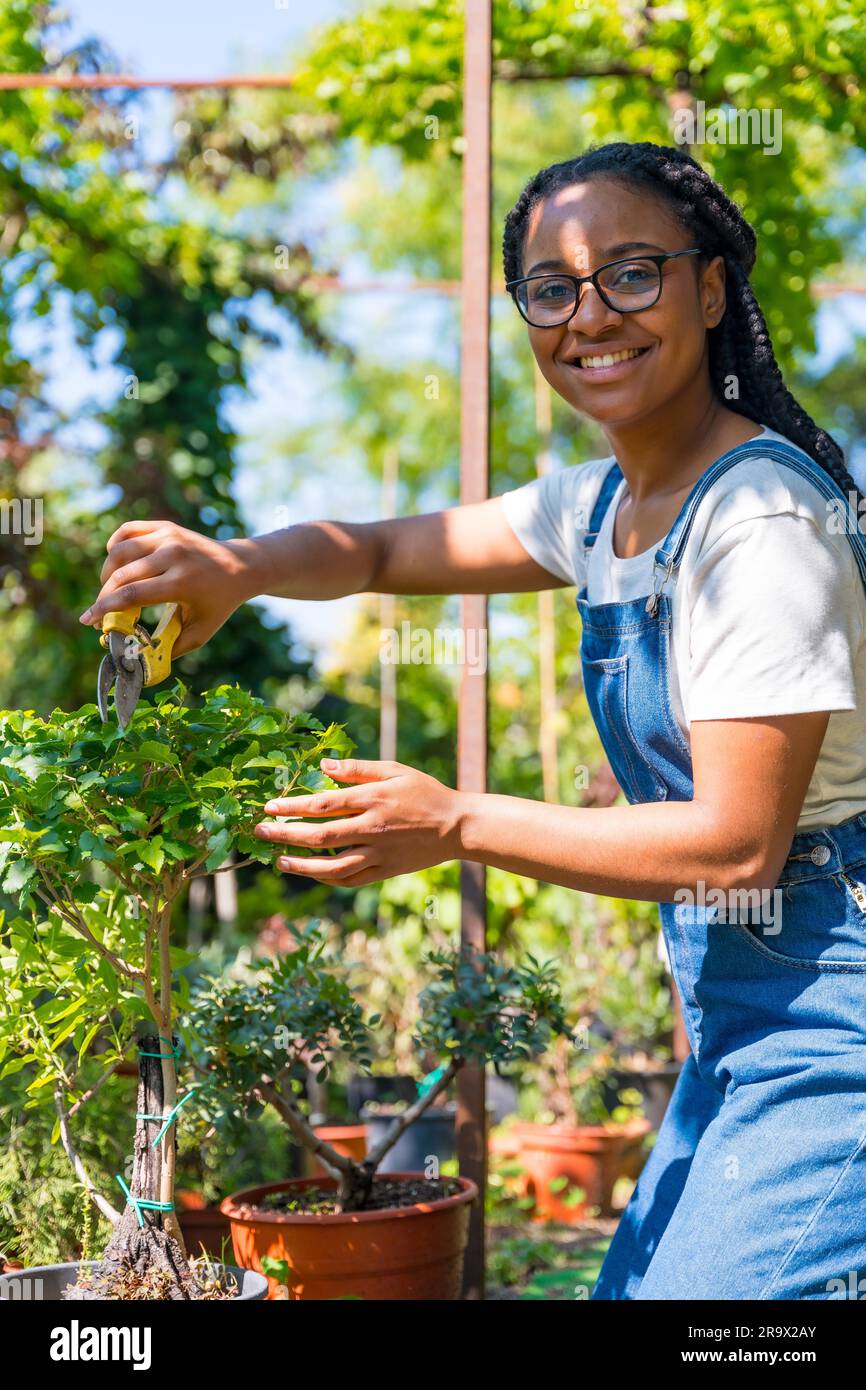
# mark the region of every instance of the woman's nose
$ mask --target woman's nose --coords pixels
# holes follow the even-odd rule
[[[593,284],[589,282],[579,287],[578,299],[573,313],[566,325],[568,329],[581,332],[584,336],[588,336],[603,326],[608,326],[622,321],[622,314],[608,306],[601,297]]]

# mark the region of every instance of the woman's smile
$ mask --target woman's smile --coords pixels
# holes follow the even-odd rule
[[[571,357],[562,361],[565,366],[578,373],[583,382],[594,385],[619,380],[630,375],[637,367],[655,348],[653,344],[644,346],[629,346],[616,348],[608,346],[580,350]]]

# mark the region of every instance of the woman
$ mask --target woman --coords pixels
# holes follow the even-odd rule
[[[866,1269],[866,650],[866,547],[844,504],[858,495],[835,442],[812,421],[785,388],[749,281],[756,236],[724,192],[682,150],[615,143],[538,173],[505,220],[504,271],[540,368],[555,391],[605,432],[612,456],[554,474],[479,505],[373,524],[308,523],[260,538],[219,543],[164,522],[127,522],[111,538],[101,594],[81,621],[98,624],[107,609],[180,599],[186,627],[178,652],[202,645],[240,603],[260,593],[323,600],[358,591],[397,593],[518,592],[575,584],[583,622],[582,657],[587,697],[608,756],[630,804],[603,809],[554,806],[504,796],[462,794],[405,765],[350,760],[327,767],[344,789],[265,806],[266,815],[305,814],[304,825],[263,822],[257,833],[276,846],[337,849],[335,858],[277,857],[279,869],[354,886],[461,857],[599,894],[657,901],[691,1046],[659,1137],[608,1253],[594,1296],[603,1299],[822,1299],[846,1296]]]

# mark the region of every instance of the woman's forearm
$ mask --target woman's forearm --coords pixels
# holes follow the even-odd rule
[[[377,523],[353,524],[325,520],[302,523],[261,536],[231,542],[231,546],[244,561],[245,597],[264,595],[312,600],[328,600],[371,590],[382,561],[384,537]]]
[[[711,808],[695,801],[605,808],[577,808],[491,794],[461,794],[456,836],[459,857],[587,892],[636,900],[673,901],[678,890],[696,890],[699,883],[717,889],[773,887],[780,867],[767,862],[763,848],[720,818]]]
[[[525,551],[506,520],[498,497],[483,503],[454,507],[440,512],[361,523],[318,521],[299,524],[264,536],[228,543],[243,558],[245,598],[260,593],[299,599],[325,600],[363,592],[417,595],[434,594],[520,592],[559,587],[563,582],[537,565]]]
[[[354,759],[323,759],[322,767],[339,786],[335,789],[267,803],[266,818],[256,829],[257,836],[287,850],[275,860],[277,869],[352,887],[423,869],[454,859],[478,862],[537,879],[604,896],[664,902],[682,901],[681,892],[767,890],[775,887],[791,845],[827,713],[760,720],[694,721],[690,734],[702,762],[693,799],[604,808],[579,808],[492,794],[476,794],[450,788],[428,774],[399,762]]]

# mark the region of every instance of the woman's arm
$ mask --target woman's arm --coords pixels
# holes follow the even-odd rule
[[[340,816],[337,820],[288,823],[262,822],[256,833],[275,844],[341,850],[332,859],[281,855],[276,867],[325,881],[354,886],[421,869],[454,858],[471,860],[581,890],[621,898],[671,901],[680,889],[773,888],[784,864],[830,715],[826,711],[769,718],[694,722],[691,728],[694,781],[694,800],[607,808],[574,808],[497,795],[457,793],[423,773],[396,763],[344,761],[326,769],[339,781],[354,784],[336,791],[268,803],[268,815]]]
[[[533,562],[506,520],[499,497],[484,502],[419,516],[362,524],[327,521],[304,523],[260,537],[219,542],[170,522],[146,521],[124,523],[110,538],[99,597],[81,617],[83,624],[99,625],[105,612],[171,601],[182,604],[183,632],[174,649],[177,657],[204,644],[241,604],[260,594],[320,601],[360,592],[423,594],[525,592],[564,586],[564,581]]]

